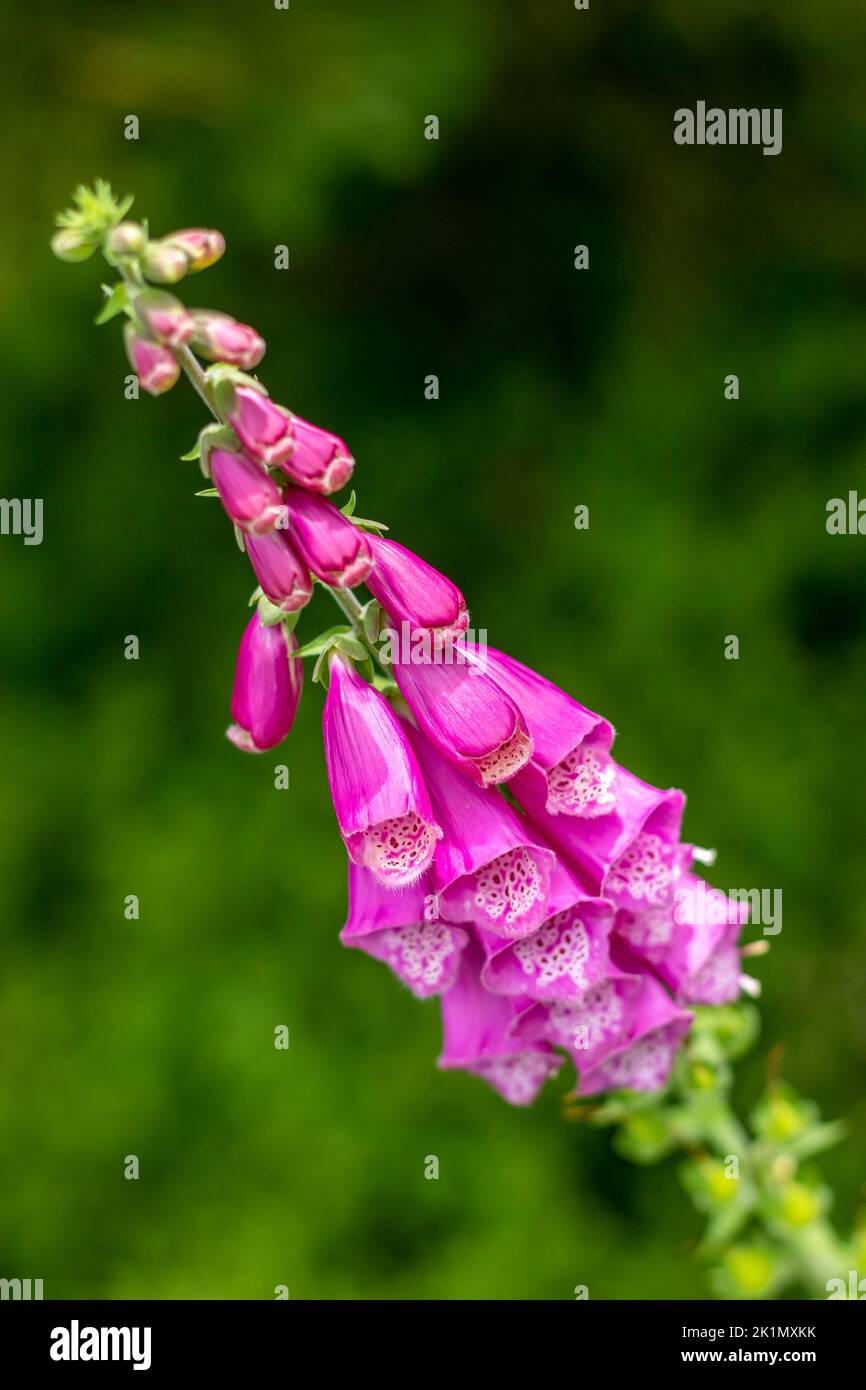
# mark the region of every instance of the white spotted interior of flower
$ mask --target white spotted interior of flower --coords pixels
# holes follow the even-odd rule
[[[534,1100],[539,1090],[550,1074],[559,1064],[558,1060],[550,1054],[535,1050],[527,1050],[522,1052],[481,1060],[472,1067],[473,1072],[488,1082],[509,1102],[516,1105],[525,1105]]]
[[[518,847],[492,860],[475,873],[474,903],[487,919],[506,934],[509,928],[519,927],[522,920],[543,897],[545,888],[542,876],[530,851],[523,847]]]
[[[581,744],[574,749],[548,773],[548,797],[546,807],[547,813],[593,818],[609,812],[614,807],[616,798],[613,790],[616,776],[616,766],[604,752]]]
[[[664,1085],[668,1077],[679,1042],[678,1036],[670,1027],[666,1026],[648,1033],[620,1052],[607,1059],[593,1076],[607,1089],[656,1090]]]
[[[673,907],[668,905],[657,908],[651,908],[635,914],[623,914],[617,922],[617,934],[625,938],[630,944],[644,951],[666,947],[670,944],[675,924]]]
[[[682,992],[684,998],[691,1002],[713,1004],[731,1002],[738,997],[740,990],[740,956],[736,947],[728,947],[714,951],[702,968],[686,980]]]
[[[485,787],[506,781],[528,762],[532,753],[532,741],[523,730],[517,729],[511,737],[498,748],[483,757],[472,760],[480,773]]]
[[[459,951],[450,928],[442,922],[424,922],[387,930],[381,935],[388,954],[388,963],[394,971],[411,986],[429,993],[441,991],[452,983],[459,961]]]
[[[562,977],[568,977],[579,990],[587,987],[585,970],[589,955],[589,939],[585,928],[575,916],[574,909],[566,909],[551,918],[541,926],[537,932],[515,943],[514,953],[524,973],[534,979],[536,986],[548,986]]]
[[[678,872],[675,862],[675,848],[656,834],[641,831],[609,871],[605,886],[605,894],[623,894],[636,901],[658,906],[666,902],[670,897]]]
[[[363,861],[379,878],[397,884],[409,883],[420,876],[428,866],[433,856],[437,835],[437,830],[413,811],[402,816],[382,821],[367,831],[364,838]]]
[[[619,1027],[623,1014],[623,1004],[612,981],[605,981],[587,990],[578,1001],[556,1001],[550,1008],[549,1018],[555,1038],[563,1045],[578,1052],[591,1050],[608,1039],[611,1032]]]

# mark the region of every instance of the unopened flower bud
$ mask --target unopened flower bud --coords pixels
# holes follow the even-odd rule
[[[282,493],[265,469],[256,461],[244,454],[220,447],[208,449],[206,461],[213,481],[229,518],[241,531],[254,535],[264,535],[272,532],[285,513]]]
[[[292,726],[301,696],[303,677],[302,660],[292,658],[298,646],[295,636],[288,632],[284,622],[265,626],[256,611],[249,621],[239,648],[231,706],[233,721],[226,735],[239,748],[250,753],[261,752],[275,746],[285,738]]]
[[[192,315],[180,301],[166,291],[146,290],[136,296],[134,306],[136,315],[155,340],[168,346],[181,346],[190,340],[194,326]]]
[[[158,343],[146,339],[137,334],[132,325],[127,323],[124,330],[124,339],[128,357],[143,389],[154,396],[164,393],[174,386],[180,374],[180,366],[169,349]]]
[[[172,284],[182,279],[190,268],[189,260],[181,247],[161,241],[149,242],[142,256],[142,266],[147,279],[160,284]]]
[[[309,490],[326,495],[341,489],[351,476],[354,468],[354,460],[345,443],[339,437],[292,414],[291,425],[294,447],[289,458],[279,465],[294,482]]]
[[[194,272],[206,269],[221,258],[225,250],[225,240],[219,231],[213,229],[193,228],[170,233],[162,239],[164,243],[178,247],[183,251],[188,261],[190,271]]]
[[[73,263],[83,261],[89,258],[96,250],[96,244],[82,236],[80,232],[72,228],[64,228],[55,233],[51,241],[51,248],[54,254],[63,261]]]
[[[229,316],[221,313],[204,310],[193,311],[194,332],[190,343],[199,354],[209,360],[227,363],[249,371],[260,362],[265,352],[265,342],[252,327],[238,322]]]
[[[273,604],[284,612],[295,612],[305,606],[312,596],[313,588],[311,576],[282,530],[275,530],[272,534],[261,536],[247,535],[245,547],[248,557],[264,594]]]
[[[267,395],[251,386],[234,387],[227,415],[228,421],[249,453],[266,465],[280,465],[291,456],[295,446],[291,420],[288,414],[272,402]]]
[[[147,237],[143,228],[140,224],[133,221],[124,221],[117,224],[108,234],[106,241],[107,251],[116,256],[138,256],[142,255],[147,245]]]

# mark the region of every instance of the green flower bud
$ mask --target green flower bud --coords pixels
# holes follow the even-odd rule
[[[63,228],[54,234],[51,241],[51,248],[54,254],[63,261],[71,263],[83,261],[92,256],[97,248],[95,243],[73,228]]]

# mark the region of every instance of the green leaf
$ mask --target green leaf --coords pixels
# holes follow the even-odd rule
[[[349,518],[355,526],[364,531],[369,531],[378,534],[389,530],[389,527],[384,523],[371,519],[359,517],[352,515]]]
[[[328,629],[312,640],[300,647],[293,654],[293,658],[302,658],[308,656],[319,656],[325,653],[335,642],[339,638],[347,635],[351,636],[352,629],[341,624]]]
[[[350,633],[336,639],[334,645],[338,651],[356,661],[364,661],[368,659],[368,652],[363,643]]]
[[[122,281],[111,287],[103,284],[102,288],[107,300],[93,322],[98,326],[101,326],[129,308],[129,299],[127,287]]]
[[[364,634],[368,641],[373,645],[378,639],[381,631],[383,611],[376,599],[372,599],[362,608],[361,623]]]
[[[342,514],[348,517],[352,517],[355,510],[357,500],[355,490],[352,490],[349,499],[341,509]]]
[[[212,487],[200,490],[195,493],[195,496],[200,497],[219,497],[218,489]]]
[[[266,626],[274,626],[284,621],[289,615],[269,600],[263,593],[258,601],[258,615],[262,624]]]
[[[181,461],[193,461],[198,460],[201,456],[201,444],[200,440],[197,440],[194,446],[186,453],[180,456]]]

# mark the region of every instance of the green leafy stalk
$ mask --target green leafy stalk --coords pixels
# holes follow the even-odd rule
[[[866,1297],[866,1226],[843,1239],[828,1219],[832,1196],[813,1161],[814,1156],[846,1137],[843,1123],[822,1121],[818,1108],[771,1071],[765,1088],[746,1125],[739,1119],[732,1105],[733,1062],[753,1045],[760,1027],[756,1008],[750,1004],[698,1008],[691,1034],[676,1063],[667,1088],[654,1094],[619,1093],[596,1107],[567,1098],[565,1118],[582,1119],[596,1126],[617,1126],[613,1145],[622,1158],[647,1166],[679,1152],[681,1183],[707,1224],[696,1252],[707,1268],[711,1289],[721,1298],[772,1299],[788,1288],[814,1298]]]

